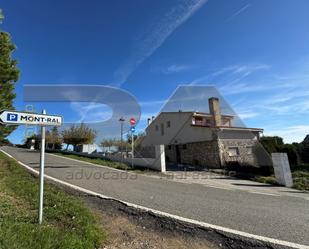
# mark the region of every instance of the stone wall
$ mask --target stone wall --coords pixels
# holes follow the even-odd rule
[[[180,163],[183,164],[191,165],[195,166],[200,169],[205,168],[220,168],[220,154],[218,148],[218,144],[216,140],[208,141],[191,143],[175,145],[166,146],[165,153],[167,158],[169,162],[173,163],[177,163],[176,146],[179,146],[179,151]]]
[[[214,141],[208,141],[192,143],[188,143],[186,146],[186,149],[183,149],[181,155],[181,162],[185,164],[191,164],[199,166],[203,168],[220,168],[220,158],[218,145],[217,140],[212,140]]]
[[[220,139],[218,144],[221,152],[221,159],[222,165],[224,165],[231,162],[237,162],[241,165],[245,165],[258,166],[254,151],[254,148],[258,142],[257,140],[249,139]],[[230,156],[229,153],[229,148],[237,148],[238,152],[238,154],[234,156]]]

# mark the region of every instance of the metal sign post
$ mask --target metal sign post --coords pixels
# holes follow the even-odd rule
[[[44,177],[45,151],[45,130],[46,130],[45,126],[42,126],[41,129],[41,142],[40,161],[40,169],[39,176],[40,180],[39,193],[39,210],[38,214],[39,220],[39,224],[43,223],[42,222],[43,216],[43,199],[44,181]],[[42,114],[46,114],[46,110],[44,109],[42,112]]]
[[[42,111],[42,114],[39,114],[27,112],[21,112],[6,110],[2,110],[4,111],[0,111],[0,123],[6,124],[21,125],[21,124],[28,125],[41,125],[41,142],[40,161],[39,184],[39,205],[38,216],[39,224],[41,224],[43,219],[43,211],[44,179],[44,174],[45,152],[45,136],[46,126],[60,126],[64,119],[60,116],[51,115],[47,115],[45,110]]]
[[[132,149],[131,147],[132,161],[131,159],[132,169],[134,165],[134,163],[133,165],[134,153],[134,136],[135,128],[133,125],[131,128],[131,145]]]
[[[130,122],[131,127],[130,131],[131,129],[131,140],[132,152],[131,150],[132,156],[131,163],[132,169],[134,165],[133,163],[134,155],[134,136],[136,121],[134,118],[130,118],[129,122]]]

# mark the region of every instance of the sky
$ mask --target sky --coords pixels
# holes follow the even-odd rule
[[[264,128],[264,135],[277,135],[283,137],[285,142],[301,142],[309,131],[309,18],[308,13],[309,1],[305,0],[168,0],[133,0],[129,1],[121,0],[106,1],[92,0],[41,1],[37,0],[1,0],[0,5],[5,17],[0,29],[9,32],[17,48],[13,55],[19,62],[18,66],[22,74],[16,86],[15,108],[22,111],[29,102],[24,102],[23,87],[28,84],[49,85],[106,85],[120,88],[134,96],[141,108],[141,117],[136,130],[141,131],[145,128],[147,118],[157,115],[179,86],[202,87],[214,86],[247,127]],[[78,102],[66,103],[32,103],[38,113],[43,107],[51,114],[62,114],[65,120],[72,122],[96,122],[109,119],[113,113],[109,106],[90,101],[85,103]],[[21,126],[9,138],[12,142],[21,143],[25,133],[25,128]]]

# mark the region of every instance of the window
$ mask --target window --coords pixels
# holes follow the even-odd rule
[[[253,147],[251,146],[247,146],[246,149],[247,155],[252,155],[253,153]]]
[[[187,148],[187,144],[183,144],[182,147],[183,150],[186,150]]]
[[[167,127],[168,129],[171,125],[171,122],[169,121],[167,121]]]
[[[155,127],[156,132],[157,131],[159,130],[159,126],[157,124]]]
[[[228,154],[230,157],[237,156],[239,155],[239,151],[238,147],[229,147],[228,150]]]
[[[171,150],[172,146],[170,145],[168,145],[168,150]]]

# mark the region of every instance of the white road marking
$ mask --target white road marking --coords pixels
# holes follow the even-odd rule
[[[247,191],[250,193],[264,195],[276,196],[280,196],[282,195],[271,193],[261,192],[251,191]]]
[[[233,191],[236,189],[233,189],[225,187],[210,185],[206,184],[202,184],[206,187],[214,188],[219,189],[221,189]]]
[[[128,206],[145,211],[151,212],[155,214],[167,217],[185,222],[212,229],[238,235],[244,237],[262,241],[265,242],[284,246],[299,249],[309,249],[309,246],[281,240],[252,234],[236,230],[199,221],[187,218],[164,212],[150,208],[142,206],[127,202],[122,200],[107,196],[101,194],[69,183],[63,181],[50,176],[45,174],[45,178],[64,185],[85,193],[105,199],[114,200],[122,203]],[[40,173],[29,166],[23,163],[19,163],[23,166],[30,171],[38,175]],[[10,154],[1,149],[0,150],[4,153],[9,156]]]

